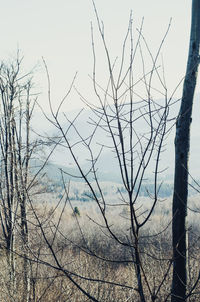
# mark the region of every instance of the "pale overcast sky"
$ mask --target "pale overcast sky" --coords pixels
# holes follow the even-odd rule
[[[61,98],[67,90],[76,71],[78,71],[78,76],[76,84],[81,93],[90,98],[92,83],[88,76],[92,74],[93,59],[92,54],[90,25],[92,20],[95,28],[96,22],[91,0],[0,0],[1,7],[0,30],[1,43],[0,50],[1,61],[15,55],[18,47],[24,56],[24,65],[27,70],[36,65],[36,80],[38,92],[43,92],[40,97],[40,103],[48,111],[46,78],[41,57],[45,58],[50,73],[53,102],[58,104]],[[172,24],[164,46],[162,52],[164,60],[167,84],[169,91],[173,90],[184,75],[186,67],[189,39],[191,8],[192,1],[185,0],[95,0],[100,17],[104,22],[106,39],[108,42],[113,59],[120,54],[121,44],[127,28],[130,11],[133,11],[134,28],[139,27],[144,16],[144,23],[143,32],[153,53],[157,49],[168,26],[170,18],[172,17]],[[193,120],[192,126],[195,131],[192,132],[192,142],[196,147],[192,153],[194,159],[199,158],[200,147],[199,143],[199,110],[195,110],[197,118]],[[74,93],[64,109],[70,111],[82,106],[78,97]],[[104,78],[103,63],[103,58],[100,54],[98,58],[99,70],[99,79]],[[98,46],[98,37],[95,31],[95,39]],[[198,80],[197,92],[200,90]],[[194,166],[196,166],[196,160],[193,160]],[[171,141],[173,146],[173,138]],[[199,102],[194,105],[197,106]]]
[[[27,70],[33,66],[39,63],[36,74],[36,81],[39,83],[38,90],[44,91],[46,80],[41,62],[41,56],[45,58],[48,67],[52,82],[53,95],[57,103],[67,89],[75,72],[78,71],[77,85],[83,94],[89,93],[90,80],[88,78],[88,74],[92,74],[92,54],[91,45],[90,22],[92,21],[95,27],[95,19],[94,12],[91,0],[0,0],[1,5],[0,32],[1,41],[0,56],[2,60],[14,55],[18,47],[24,56],[24,64]],[[105,29],[105,34],[113,55],[116,56],[120,54],[120,46],[123,38],[126,32],[130,10],[133,10],[133,16],[134,28],[139,27],[142,17],[144,17],[144,27],[143,32],[152,50],[156,50],[167,28],[170,19],[172,16],[172,25],[162,52],[163,54],[167,81],[169,89],[173,89],[184,74],[185,70],[187,55],[189,35],[191,5],[191,1],[187,0],[122,0],[97,0],[95,1],[100,17],[104,21]],[[78,97],[74,97],[67,109],[71,110],[79,106]],[[44,104],[45,98],[43,95],[40,103]],[[104,74],[100,72],[100,78]],[[97,59],[101,61],[101,57]]]

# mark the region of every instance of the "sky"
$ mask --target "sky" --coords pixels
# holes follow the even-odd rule
[[[87,98],[91,94],[92,84],[88,75],[92,75],[93,60],[91,42],[91,21],[93,24],[96,42],[98,48],[100,39],[96,30],[96,21],[93,6],[91,0],[9,0],[5,1],[0,0],[1,6],[0,33],[1,39],[0,55],[1,61],[14,56],[18,48],[24,57],[24,69],[28,71],[35,67],[35,80],[38,90],[41,94],[40,101],[47,111],[47,81],[44,66],[42,62],[42,56],[47,64],[51,80],[52,101],[56,104],[60,101],[68,89],[75,73],[78,72],[76,85],[81,93]],[[122,42],[127,30],[129,16],[131,9],[133,14],[133,24],[134,30],[140,27],[141,21],[144,16],[143,34],[154,54],[165,33],[171,17],[172,21],[170,30],[162,50],[167,85],[170,91],[174,89],[184,75],[187,57],[190,21],[190,10],[191,1],[185,0],[150,0],[96,0],[95,2],[100,18],[104,22],[105,34],[113,60],[120,55]],[[66,105],[65,110],[69,111],[82,106],[78,96],[74,95]],[[99,68],[99,79],[103,78],[104,74],[103,68]],[[102,65],[103,56],[100,52],[98,59],[99,66]]]
[[[0,0],[1,13],[0,24],[0,35],[1,39],[0,54],[0,61],[15,57],[18,49],[24,57],[23,66],[25,72],[34,69],[34,79],[37,92],[40,93],[39,101],[45,112],[49,110],[47,95],[47,78],[42,58],[46,61],[51,81],[51,89],[52,103],[56,107],[67,91],[76,72],[77,72],[76,87],[83,96],[93,100],[91,74],[92,76],[93,60],[91,41],[91,21],[94,28],[95,43],[97,47],[98,75],[99,82],[105,77],[105,69],[104,56],[102,52],[92,0]],[[186,67],[190,28],[191,6],[192,1],[186,0],[122,0],[94,0],[100,18],[104,24],[104,32],[113,61],[121,52],[123,39],[126,33],[131,9],[133,18],[134,38],[137,33],[136,29],[140,27],[141,21],[144,16],[143,34],[153,54],[155,54],[168,27],[171,18],[171,26],[162,50],[162,56],[165,68],[165,74],[167,86],[170,94],[184,76]],[[62,110],[69,111],[74,110],[83,106],[78,95],[74,91]],[[193,122],[195,130],[192,135],[192,142],[199,140],[198,133],[199,119]],[[199,148],[196,148],[196,156],[200,152]],[[177,95],[181,96],[181,86]],[[197,94],[199,91],[199,80],[197,86]],[[199,105],[196,101],[195,108]],[[199,111],[195,109],[196,114]]]

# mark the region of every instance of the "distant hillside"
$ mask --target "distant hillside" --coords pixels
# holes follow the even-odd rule
[[[200,135],[200,123],[199,118],[200,114],[200,104],[199,100],[200,96],[198,95],[195,100],[194,106],[193,117],[191,128],[191,138],[190,161],[190,173],[194,178],[199,179],[200,177],[199,173]],[[62,149],[58,146],[50,159],[50,162],[46,168],[47,174],[50,175],[50,178],[59,179],[60,175],[60,168],[69,173],[77,175],[78,172],[74,165],[73,161],[67,149]],[[97,163],[98,173],[99,176],[102,181],[107,181],[120,182],[119,170],[117,161],[114,154],[105,147]],[[173,182],[174,164],[174,143],[175,127],[165,142],[165,146],[161,155],[160,166],[160,170],[164,170],[166,171],[159,176],[164,181]],[[35,112],[34,114],[33,127],[35,131],[47,136],[57,135],[57,131],[55,127],[45,119],[41,112]],[[85,109],[78,118],[75,123],[76,128],[79,130],[81,135],[85,138],[91,134],[93,127],[90,119],[91,115],[90,111]],[[99,130],[94,137],[92,148],[96,156],[102,145],[107,145],[109,141],[109,137],[101,130]],[[89,165],[89,156],[85,147],[80,144],[76,151],[76,155],[86,172]],[[76,135],[75,131],[72,128],[67,135],[70,141],[74,143]],[[77,115],[79,111],[75,111],[66,113],[69,119],[73,120],[73,118]],[[60,118],[64,128],[66,128],[67,123],[63,114],[61,112]],[[148,178],[152,179],[153,168],[150,167],[149,175]],[[69,177],[65,174],[66,179]],[[141,129],[142,131],[142,124]]]

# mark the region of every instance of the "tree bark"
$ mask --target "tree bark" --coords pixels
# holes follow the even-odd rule
[[[186,301],[187,279],[187,227],[186,223],[187,213],[188,185],[188,164],[190,144],[190,127],[192,120],[192,110],[194,94],[196,83],[198,70],[199,60],[200,27],[200,0],[192,0],[192,16],[191,25],[190,42],[186,74],[183,87],[183,91],[180,109],[176,125],[175,148],[175,170],[174,183],[173,206],[173,219],[172,226],[173,248],[173,270],[172,293],[171,301],[173,302]]]

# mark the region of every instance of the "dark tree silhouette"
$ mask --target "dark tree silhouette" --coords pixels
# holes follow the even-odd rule
[[[179,114],[177,118],[176,126],[175,149],[175,169],[174,184],[173,207],[173,223],[172,227],[173,239],[173,270],[172,293],[171,301],[173,302],[186,301],[187,277],[187,220],[186,222],[187,214],[188,186],[188,166],[190,143],[190,127],[192,120],[192,110],[194,94],[198,72],[199,60],[200,27],[200,0],[192,0],[192,12],[191,25],[190,42],[186,74],[183,87],[183,92]]]

